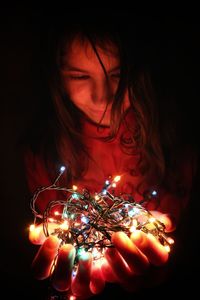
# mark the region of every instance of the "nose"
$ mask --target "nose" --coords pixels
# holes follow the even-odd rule
[[[106,79],[104,80],[97,80],[93,83],[92,92],[91,94],[93,103],[98,104],[104,104],[112,101],[113,95],[111,87],[109,84],[109,83]]]

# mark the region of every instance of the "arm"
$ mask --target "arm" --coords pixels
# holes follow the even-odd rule
[[[164,248],[155,241],[153,237],[141,232],[135,232],[129,238],[122,233],[115,233],[112,237],[115,248],[106,252],[106,256],[110,267],[116,277],[116,281],[126,289],[133,291],[135,291],[143,287],[152,286],[159,284],[166,280],[171,272],[178,254],[173,252],[170,254],[166,252]],[[185,214],[187,214],[187,210],[190,200],[197,168],[197,160],[195,155],[187,155],[185,160],[182,160],[182,164],[179,170],[184,188],[184,193],[179,195],[165,190],[160,191],[160,200],[159,205],[152,200],[147,207],[155,217],[165,224],[167,232],[173,231],[173,236],[175,239],[175,248],[171,251],[177,251],[180,246],[179,231],[175,230],[177,226],[181,223]],[[108,274],[107,279],[109,282],[109,275]],[[147,261],[144,260],[144,254]]]

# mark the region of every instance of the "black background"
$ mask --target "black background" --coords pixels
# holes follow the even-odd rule
[[[24,129],[37,111],[38,106],[46,94],[46,90],[41,73],[40,59],[41,35],[47,28],[50,21],[55,22],[62,8],[48,12],[43,8],[18,6],[12,7],[4,7],[1,11],[1,50],[0,54],[1,64],[1,95],[1,123],[0,127],[1,133],[1,197],[1,234],[3,238],[1,244],[1,269],[3,280],[3,289],[6,294],[6,299],[10,299],[14,296],[18,296],[22,299],[45,299],[46,289],[45,282],[37,282],[31,276],[30,265],[36,251],[37,247],[30,244],[28,240],[28,226],[33,221],[29,205],[29,194],[27,189],[20,150],[18,141]],[[141,38],[141,44],[145,46],[144,54],[146,61],[152,70],[160,90],[164,93],[174,92],[179,107],[183,116],[183,128],[188,143],[194,143],[199,150],[199,115],[198,111],[199,91],[199,55],[200,23],[199,16],[194,13],[175,14],[162,12],[155,14],[136,14],[134,10],[126,9],[123,16],[131,18],[138,34]],[[191,290],[197,290],[195,270],[198,270],[198,250],[199,234],[198,223],[199,195],[198,191],[199,177],[197,176],[191,203],[183,226],[179,229],[182,236],[182,242],[179,246],[179,257],[176,270],[168,283],[160,287],[156,296],[169,295],[173,291],[182,291],[189,294]],[[112,288],[109,293],[110,299],[114,299]],[[116,289],[120,298],[125,293]]]

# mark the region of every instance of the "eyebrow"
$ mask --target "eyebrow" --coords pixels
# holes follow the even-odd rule
[[[76,67],[71,66],[69,65],[65,65],[63,69],[67,71],[71,71],[84,73],[88,73],[88,72],[87,70]],[[111,73],[117,71],[121,70],[120,69],[120,66],[118,65],[114,67],[107,71],[107,73]]]

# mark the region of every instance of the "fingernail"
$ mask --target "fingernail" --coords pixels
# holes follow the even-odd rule
[[[143,241],[143,237],[141,231],[137,230],[136,230],[131,234],[130,238],[132,241],[138,243],[136,244],[141,244]]]

